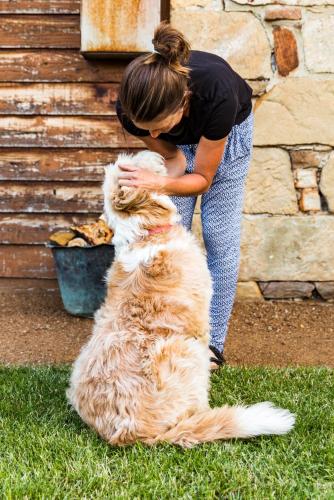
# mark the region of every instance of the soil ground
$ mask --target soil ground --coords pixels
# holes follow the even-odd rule
[[[225,349],[225,358],[230,365],[262,365],[271,366],[324,365],[334,368],[334,304],[314,301],[265,301],[263,302],[237,302],[234,307]],[[0,288],[0,363],[8,364],[53,363],[65,363],[72,362],[91,333],[93,320],[85,318],[73,317],[64,310],[58,290],[40,289],[21,290]]]

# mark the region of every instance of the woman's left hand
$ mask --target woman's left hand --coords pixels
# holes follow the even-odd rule
[[[159,192],[163,191],[165,177],[157,174],[156,174],[149,170],[136,167],[132,165],[119,165],[120,170],[123,172],[119,174],[118,179],[119,186],[125,186],[138,188],[142,188],[154,191]]]

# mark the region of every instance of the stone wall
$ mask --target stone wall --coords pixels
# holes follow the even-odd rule
[[[172,0],[172,23],[186,34],[194,49],[208,50],[226,58],[235,70],[245,78],[253,88],[255,117],[254,151],[247,183],[244,210],[241,265],[239,279],[238,296],[248,298],[293,298],[320,297],[327,300],[334,299],[334,60],[334,0],[237,0]],[[199,212],[197,208],[194,225],[199,233]]]

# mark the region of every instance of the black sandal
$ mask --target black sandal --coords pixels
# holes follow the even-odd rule
[[[210,361],[215,363],[219,366],[225,365],[226,361],[223,355],[217,348],[212,345],[209,345],[209,348],[213,353],[215,357],[210,357]]]

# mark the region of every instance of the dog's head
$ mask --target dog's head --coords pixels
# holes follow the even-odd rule
[[[119,167],[120,164],[134,165],[140,168],[148,169],[159,175],[167,175],[167,170],[165,166],[163,157],[157,153],[149,151],[143,151],[135,155],[120,154],[116,162],[105,167],[105,177],[103,185],[104,203],[104,210],[109,226],[113,229],[115,233],[122,227],[124,232],[126,227],[136,229],[136,234],[145,234],[149,228],[159,225],[174,223],[179,221],[180,217],[177,213],[176,208],[168,196],[156,193],[145,189],[118,185],[118,178],[121,171]]]

